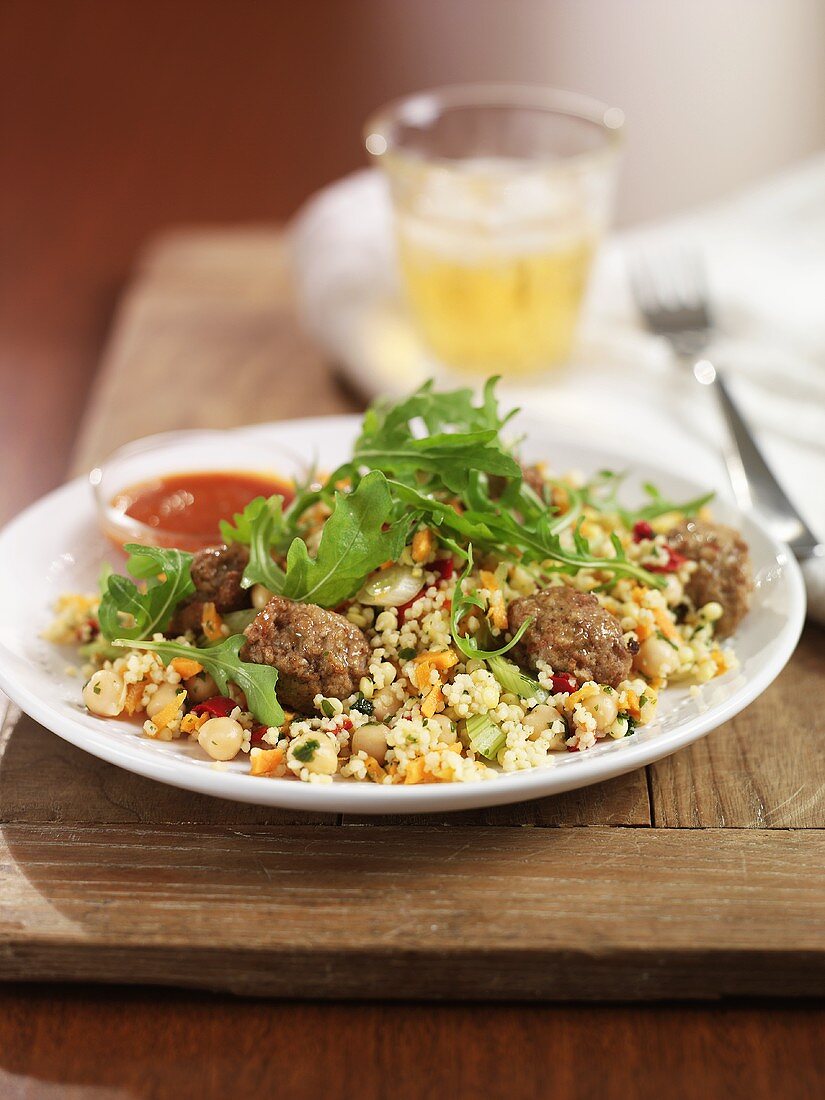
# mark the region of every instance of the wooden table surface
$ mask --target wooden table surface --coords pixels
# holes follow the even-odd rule
[[[135,250],[148,234],[171,222],[284,216],[307,191],[359,162],[355,136],[332,138],[319,156],[306,134],[320,104],[293,96],[289,113],[274,104],[307,84],[300,47],[310,44],[312,65],[336,80],[340,45],[347,42],[346,16],[332,7],[320,32],[309,14],[287,40],[277,5],[246,7],[243,35],[227,38],[223,7],[178,3],[166,18],[160,46],[152,5],[5,3],[0,30],[0,134],[7,170],[0,213],[3,238],[0,298],[0,520],[61,480],[68,467],[78,419],[93,394],[93,376],[118,289],[130,272]],[[422,1095],[815,1097],[825,1089],[821,1006],[783,1003],[643,1007],[329,1004],[265,1002],[155,989],[14,985],[0,989],[0,1096],[223,1095],[228,1092],[377,1097]],[[312,377],[312,393],[293,377],[280,378],[284,413],[354,408],[354,401],[326,373]],[[666,783],[661,795],[675,823],[688,812],[701,827],[713,813],[745,813],[732,785],[722,806],[669,798]],[[799,669],[812,691],[821,683],[821,634],[809,635]],[[744,737],[731,748],[747,773],[760,773]],[[775,825],[792,828],[803,809],[794,799]],[[746,791],[750,810],[774,801],[759,788]],[[13,793],[25,801],[27,769],[21,760]],[[260,133],[269,125],[273,136],[261,153]],[[269,45],[281,44],[274,76]],[[700,746],[706,772],[716,765]],[[220,157],[213,153],[216,132],[223,143]]]

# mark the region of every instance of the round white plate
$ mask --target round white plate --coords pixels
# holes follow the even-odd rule
[[[55,600],[64,591],[94,591],[102,561],[117,557],[98,530],[91,489],[81,477],[35,503],[0,532],[0,685],[22,709],[55,733],[88,752],[135,773],[190,790],[241,801],[311,811],[377,813],[441,811],[515,802],[585,786],[643,766],[691,743],[744,709],[774,680],[794,650],[804,621],[805,599],[799,568],[786,548],[771,537],[761,524],[721,501],[714,507],[718,518],[741,529],[750,546],[757,579],[752,608],[734,639],[741,667],[703,686],[694,697],[686,686],[666,690],[661,697],[657,720],[627,739],[603,744],[583,754],[561,754],[546,767],[466,784],[387,786],[338,780],[328,786],[249,776],[247,759],[216,766],[193,744],[151,742],[132,724],[87,715],[80,702],[81,679],[66,674],[67,665],[76,661],[70,650],[59,650],[40,639]],[[208,433],[215,446],[215,467],[221,467],[221,453],[247,448],[256,456],[256,468],[274,467],[291,476],[296,462],[315,458],[321,468],[332,469],[349,451],[360,421],[354,417],[299,420],[230,432]],[[626,459],[562,439],[546,424],[520,419],[514,427],[527,435],[522,449],[527,459],[543,458],[559,471],[627,468]],[[708,488],[643,462],[634,468],[635,484],[652,480],[672,499],[689,499]],[[169,470],[184,469],[203,445],[203,433],[168,436]]]

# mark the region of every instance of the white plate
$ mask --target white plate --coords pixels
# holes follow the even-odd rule
[[[127,770],[176,786],[234,800],[311,811],[370,813],[441,811],[515,802],[585,786],[643,766],[690,744],[746,707],[774,680],[792,653],[801,631],[806,607],[799,567],[785,547],[774,540],[759,523],[721,502],[715,506],[718,518],[740,528],[750,545],[756,576],[753,606],[734,640],[741,667],[705,685],[694,698],[686,687],[669,689],[661,695],[658,720],[626,739],[601,745],[585,753],[561,755],[548,766],[467,784],[384,786],[346,781],[321,786],[249,776],[247,759],[214,766],[196,745],[154,742],[143,737],[134,725],[88,716],[80,702],[80,679],[65,674],[73,654],[49,645],[38,637],[60,592],[94,590],[101,563],[114,554],[98,530],[91,491],[85,479],[77,479],[34,504],[0,533],[0,685],[22,709],[67,741]],[[251,446],[260,457],[258,467],[270,466],[275,454],[282,473],[291,475],[289,454],[316,457],[322,468],[332,468],[348,453],[359,423],[355,416],[292,421],[227,433],[210,433],[216,445],[215,466],[221,466],[221,447]],[[527,433],[523,451],[528,459],[545,458],[557,470],[624,469],[626,460],[574,443],[564,443],[544,424],[521,419],[515,426]],[[707,488],[642,462],[634,472],[640,481],[654,480],[668,497],[688,499]],[[185,469],[195,441],[187,434],[169,441],[169,469]]]

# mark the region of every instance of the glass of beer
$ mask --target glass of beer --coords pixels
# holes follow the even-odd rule
[[[537,87],[501,85],[469,85],[420,93],[386,106],[369,120],[365,129],[366,149],[388,174],[394,208],[400,271],[412,317],[427,348],[439,362],[455,369],[483,374],[528,375],[562,362],[569,354],[593,256],[610,217],[624,114],[583,96]]]

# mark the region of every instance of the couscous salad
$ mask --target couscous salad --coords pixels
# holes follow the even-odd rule
[[[129,716],[148,739],[191,739],[215,762],[245,758],[253,775],[328,784],[334,777],[389,785],[470,781],[547,764],[558,753],[585,752],[604,739],[626,738],[654,718],[658,697],[673,680],[701,684],[735,665],[728,639],[747,610],[753,581],[747,545],[736,531],[711,521],[708,495],[686,502],[665,501],[652,485],[636,509],[621,503],[622,475],[605,470],[591,480],[522,462],[490,381],[478,402],[468,389],[437,393],[429,383],[399,403],[378,403],[367,412],[351,458],[325,477],[314,475],[289,493],[258,497],[222,521],[213,545],[194,551],[129,543],[128,575],[105,574],[98,593],[63,595],[47,638],[78,647],[84,666],[83,704],[102,719]]]

